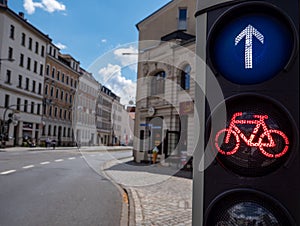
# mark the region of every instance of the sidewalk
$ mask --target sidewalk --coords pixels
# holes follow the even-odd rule
[[[128,158],[124,159],[107,162],[104,168],[106,175],[112,179],[116,183],[126,190],[129,196],[130,220],[130,226],[151,225],[192,225],[192,186],[191,171],[179,171],[176,169],[169,167],[159,165],[161,164],[150,165],[133,163],[132,158]]]

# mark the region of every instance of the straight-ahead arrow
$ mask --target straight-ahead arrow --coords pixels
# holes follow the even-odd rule
[[[263,45],[264,43],[264,36],[255,28],[251,25],[249,24],[235,39],[235,47],[245,36],[245,68],[248,69],[252,69],[252,61],[253,55],[252,50],[253,52],[253,46],[252,37],[255,36]]]

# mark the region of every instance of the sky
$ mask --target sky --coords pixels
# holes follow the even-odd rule
[[[81,67],[92,73],[95,78],[114,92],[121,97],[121,103],[126,104],[130,100],[134,100],[135,96],[136,80],[136,55],[123,55],[122,53],[137,53],[138,30],[135,25],[148,16],[169,2],[170,0],[87,0],[83,1],[75,0],[8,0],[8,4],[9,8],[16,12],[24,12],[25,18],[30,23],[42,32],[49,35],[55,45],[60,48],[62,53],[67,53],[71,55],[80,62]]]

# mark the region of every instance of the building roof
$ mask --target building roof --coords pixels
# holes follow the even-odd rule
[[[185,31],[179,30],[177,30],[173,32],[166,35],[162,37],[161,36],[161,41],[165,41],[176,40],[178,39],[184,41],[190,40],[195,38],[195,36],[184,32]]]
[[[14,12],[14,11],[7,7],[7,5],[1,4],[0,5],[0,12],[2,13],[6,13],[19,22],[26,26],[30,29],[32,30],[37,34],[46,40],[50,42],[52,42],[52,40],[49,36],[45,34],[28,22],[27,21],[24,17],[24,15],[25,14],[21,13],[18,14]]]
[[[139,31],[139,26],[140,24],[148,19],[160,11],[166,7],[171,3],[174,1],[172,0],[157,10],[155,11],[151,14],[136,24],[136,27]]]

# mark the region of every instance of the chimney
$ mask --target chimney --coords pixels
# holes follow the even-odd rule
[[[23,19],[24,19],[24,12],[19,12],[19,16]]]
[[[7,0],[0,0],[0,5],[2,6],[6,6],[7,8]]]

